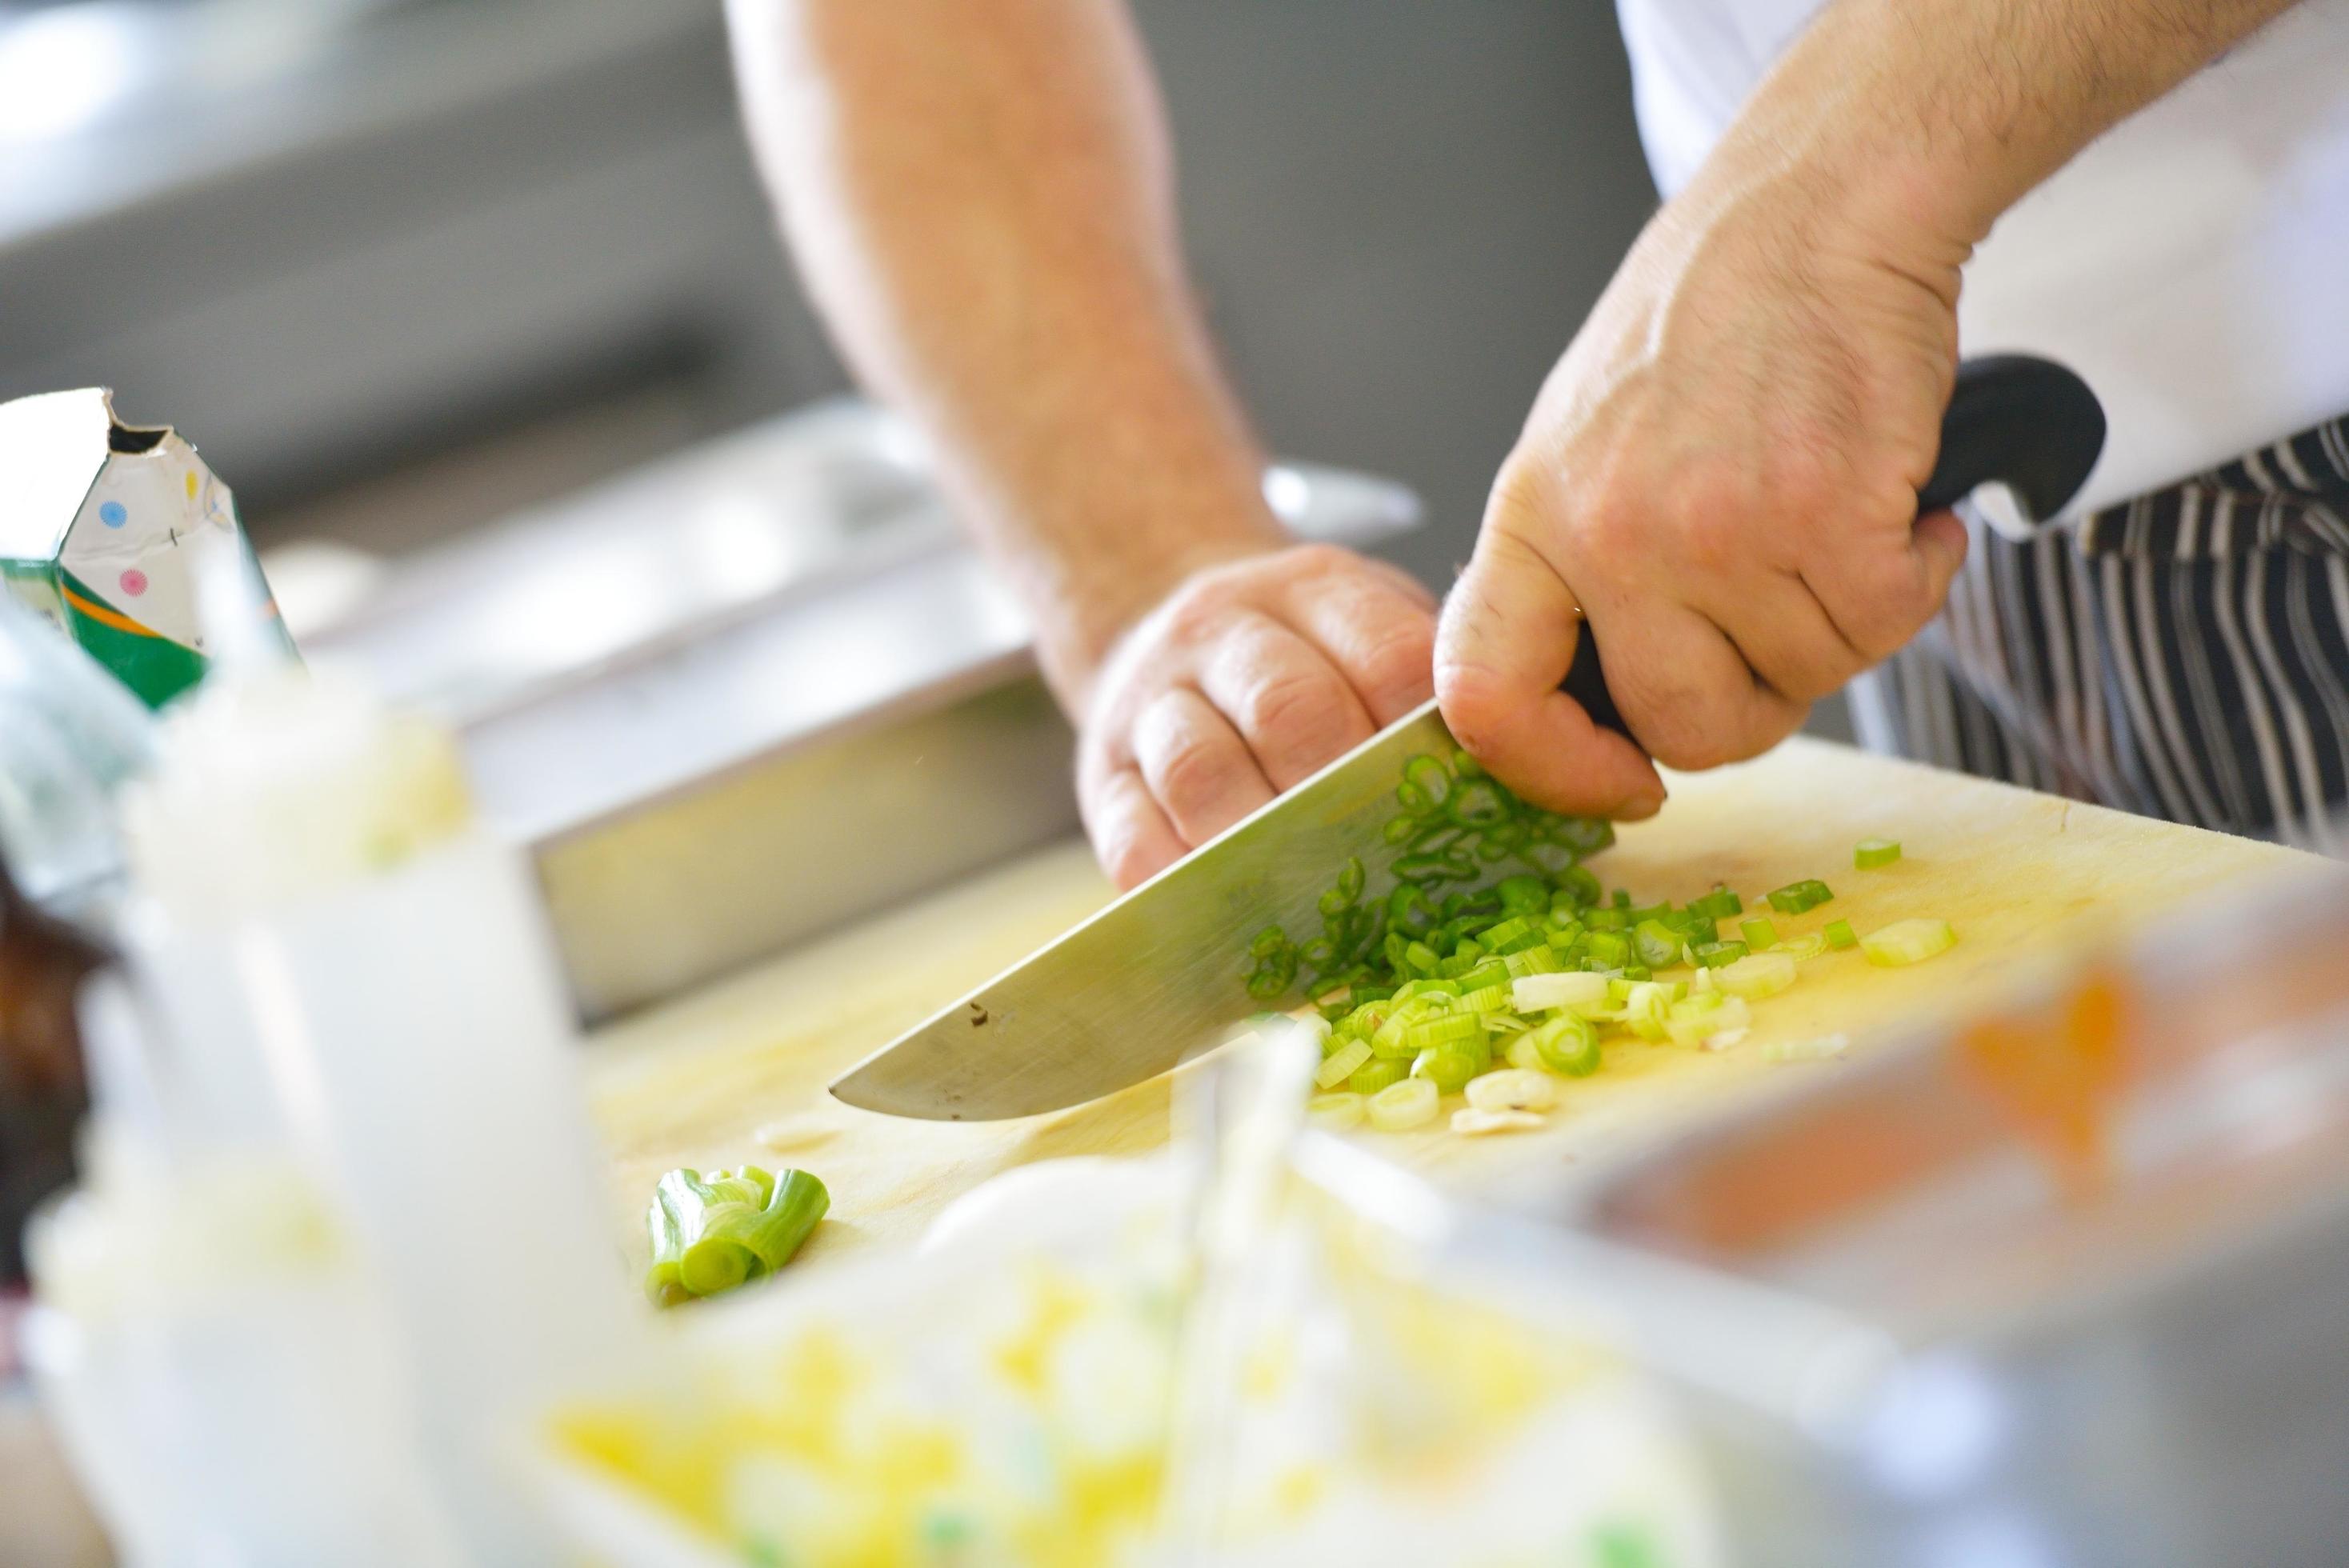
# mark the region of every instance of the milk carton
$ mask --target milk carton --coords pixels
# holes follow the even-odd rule
[[[27,397],[0,405],[0,586],[54,622],[150,707],[159,707],[202,678],[208,664],[196,597],[208,557],[228,552],[240,560],[256,585],[254,614],[267,616],[267,634],[291,647],[262,582],[228,488],[215,478],[191,444],[171,428],[131,427],[115,418],[109,389],[87,388]]]

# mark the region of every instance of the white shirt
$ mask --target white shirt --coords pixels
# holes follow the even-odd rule
[[[2105,453],[2073,512],[2130,498],[2349,411],[2349,0],[2306,0],[2160,100],[2110,131],[2001,219],[1966,269],[1959,313],[1962,352],[2033,351],[2068,364],[2090,382],[2105,404],[2111,429]],[[1668,195],[1686,182],[1780,50],[1808,21],[1817,0],[1619,0],[1644,143],[1660,186]]]

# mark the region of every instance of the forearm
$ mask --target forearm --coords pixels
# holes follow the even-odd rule
[[[1139,44],[1121,6],[1092,0],[732,0],[737,50],[754,140],[812,290],[859,375],[877,394],[916,418],[934,440],[952,498],[1035,617],[1044,667],[1065,700],[1078,702],[1103,651],[1122,629],[1193,569],[1281,541],[1260,494],[1261,458],[1217,369],[1181,264],[1167,134]]]
[[[1837,201],[1854,221],[1890,235],[1923,235],[1947,267],[1938,282],[1954,296],[1956,267],[2002,213],[2105,130],[2165,93],[2292,4],[2293,0],[1835,0],[1787,52],[1753,98],[1713,159],[1720,181],[1789,177],[1839,188]]]

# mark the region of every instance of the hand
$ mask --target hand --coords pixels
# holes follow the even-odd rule
[[[1937,612],[1966,548],[1962,526],[1949,513],[1916,518],[1917,490],[1930,474],[1957,356],[1954,306],[1965,245],[1879,239],[1899,225],[1857,223],[1835,209],[1841,193],[1767,166],[1754,177],[1711,167],[1651,224],[1547,384],[1494,489],[1474,559],[1445,605],[1435,660],[1444,716],[1464,747],[1526,798],[1555,810],[1642,818],[1661,805],[1664,788],[1651,759],[1684,770],[1757,755],[1799,727],[1811,703],[1901,646]],[[1602,648],[1611,693],[1639,745],[1596,727],[1559,686],[1585,623]]]
[[[1133,887],[1423,702],[1430,694],[1434,601],[1401,571],[1330,545],[1301,545],[1255,555],[1195,573],[1137,622],[1114,646],[1092,686],[1081,734],[1077,781],[1083,818],[1100,861],[1121,889]]]

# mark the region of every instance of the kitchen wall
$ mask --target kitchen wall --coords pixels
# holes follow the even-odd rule
[[[843,385],[781,257],[736,127],[717,0],[347,0],[326,10],[288,0],[105,1],[0,14],[0,82],[25,28],[103,15],[129,44],[79,62],[120,89],[107,113],[0,148],[0,396],[76,382],[116,385],[128,417],[180,422],[241,492],[264,544],[317,536],[393,555]],[[1137,0],[1175,119],[1195,266],[1234,372],[1276,449],[1395,474],[1427,498],[1430,525],[1392,553],[1439,585],[1467,551],[1488,479],[1545,372],[1651,207],[1611,5],[1579,0]]]

